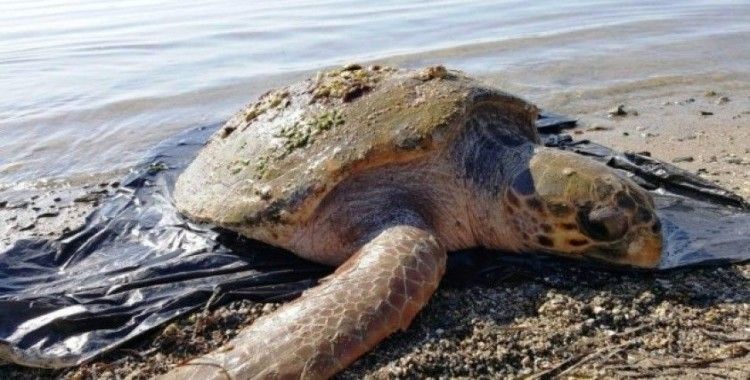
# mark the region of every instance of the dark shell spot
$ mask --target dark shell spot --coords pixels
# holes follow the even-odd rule
[[[533,210],[542,213],[544,211],[542,203],[539,199],[535,198],[530,198],[526,200],[527,205]]]
[[[527,169],[517,175],[514,179],[511,185],[512,189],[520,194],[525,195],[529,195],[535,192],[534,182],[529,170]]]
[[[548,237],[543,235],[537,235],[536,238],[537,242],[543,246],[548,247],[552,247],[554,244],[552,240]]]
[[[639,206],[636,212],[635,217],[636,222],[641,223],[645,223],[651,220],[652,216],[651,212]]]
[[[551,233],[553,229],[549,224],[541,224],[541,229],[546,233]]]
[[[578,228],[577,224],[571,223],[564,223],[560,224],[560,227],[566,230],[577,230]]]
[[[573,212],[573,208],[566,204],[562,203],[550,203],[552,204],[548,204],[548,209],[552,215],[559,217],[563,217],[569,215]]]
[[[584,239],[571,239],[567,242],[572,246],[578,247],[581,246],[588,244],[588,241]]]
[[[631,210],[635,208],[637,206],[636,205],[633,199],[624,192],[621,191],[616,194],[615,198],[616,198],[617,205],[622,208]]]
[[[516,207],[518,207],[520,204],[518,197],[511,191],[506,192],[506,196],[509,202]]]

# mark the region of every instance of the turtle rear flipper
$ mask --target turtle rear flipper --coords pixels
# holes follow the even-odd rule
[[[275,378],[328,378],[343,369],[396,330],[406,328],[417,313],[427,302],[437,287],[445,269],[446,253],[432,234],[420,228],[402,225],[383,229],[320,285],[307,291],[297,300],[283,306],[273,314],[263,317],[244,330],[226,346],[182,366],[165,375],[162,379],[226,379]]]

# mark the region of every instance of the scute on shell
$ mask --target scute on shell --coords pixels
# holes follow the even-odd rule
[[[354,64],[319,74],[315,77],[266,94],[231,118],[211,139],[177,181],[174,196],[178,209],[192,218],[230,228],[252,228],[262,225],[291,224],[308,219],[319,201],[340,181],[355,172],[392,163],[410,161],[436,152],[455,140],[464,125],[462,121],[473,105],[490,100],[510,104],[530,119],[536,116],[536,108],[516,97],[480,84],[459,72],[433,67],[417,71],[398,70],[379,66],[364,67]],[[527,135],[535,137],[537,132],[531,128]]]

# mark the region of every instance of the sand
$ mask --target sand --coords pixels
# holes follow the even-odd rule
[[[507,277],[459,286],[443,285],[407,331],[396,333],[341,374],[341,378],[399,378],[432,377],[503,378],[605,377],[724,378],[745,379],[750,375],[750,263],[711,268],[687,269],[655,274],[623,274],[571,271],[569,276],[545,277],[510,273]],[[748,86],[714,86],[682,84],[678,88],[656,85],[646,90],[610,92],[605,95],[593,91],[536,99],[543,107],[581,118],[580,127],[573,131],[575,138],[586,138],[622,150],[643,151],[712,180],[746,197],[750,197],[750,93]],[[218,347],[259,316],[273,311],[279,305],[236,302],[179,319],[157,332],[81,367],[53,371],[8,366],[0,367],[0,378],[139,379],[162,373],[185,360]],[[55,236],[82,223],[86,214],[96,206],[100,198],[117,188],[116,178],[99,179],[82,183],[58,183],[39,188],[3,191],[0,195],[0,250],[17,239],[33,236]]]

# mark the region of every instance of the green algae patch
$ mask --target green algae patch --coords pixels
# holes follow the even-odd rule
[[[388,67],[372,66],[365,68],[357,64],[350,64],[341,68],[319,73],[316,79],[316,85],[312,92],[314,101],[321,99],[340,99],[344,102],[349,102],[356,99],[375,88],[376,84],[381,80],[384,74],[394,70]]]
[[[273,152],[260,157],[256,162],[256,179],[268,178],[270,171],[270,164],[274,159],[278,160],[282,159],[297,149],[303,148],[313,143],[317,137],[324,132],[344,124],[344,119],[341,111],[335,109],[333,110],[325,110],[305,120],[296,122],[291,125],[283,127],[274,137],[283,139],[280,147],[276,147]]]
[[[344,120],[340,111],[335,110],[321,112],[313,117],[301,122],[297,122],[290,126],[284,127],[274,137],[279,137],[284,139],[281,154],[281,158],[298,148],[304,147],[311,143],[315,137],[323,132],[344,124]]]
[[[244,159],[240,159],[231,162],[228,168],[229,168],[231,174],[237,174],[239,173],[246,168],[250,164],[250,160]]]
[[[288,104],[288,100],[289,92],[284,90],[276,90],[268,93],[249,108],[245,116],[246,122],[250,122],[267,111],[278,107],[283,104]]]
[[[287,90],[273,90],[261,96],[259,100],[248,107],[243,112],[245,116],[237,115],[224,126],[221,131],[220,136],[222,139],[229,137],[236,129],[242,125],[242,120],[244,119],[245,125],[248,125],[261,115],[270,110],[285,107],[290,104],[289,93]]]

